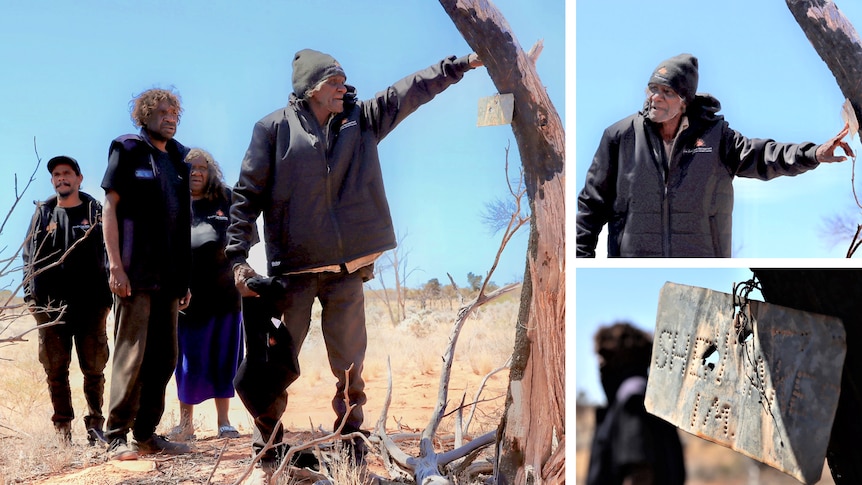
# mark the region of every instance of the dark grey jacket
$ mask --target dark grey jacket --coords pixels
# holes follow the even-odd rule
[[[292,94],[287,106],[279,109],[257,122],[235,186],[226,253],[234,264],[245,261],[253,239],[253,226],[259,214],[263,213],[268,273],[272,275],[303,271],[327,265],[343,264],[361,257],[394,248],[396,240],[384,187],[376,145],[405,118],[451,85],[459,81],[470,67],[466,56],[458,59],[451,57],[401,80],[368,100],[349,105],[345,101],[345,111],[332,119],[327,127],[328,137],[304,101]]]
[[[32,218],[22,252],[24,267],[24,300],[39,307],[58,306],[63,303],[82,308],[96,308],[109,307],[113,301],[108,285],[108,275],[102,228],[102,205],[89,194],[79,192],[80,199],[87,209],[89,226],[72,227],[66,215],[58,215],[56,195],[36,204],[36,209]],[[45,268],[56,263],[50,270]]]
[[[604,225],[608,224],[608,257],[730,257],[732,240],[733,178],[738,176],[768,180],[781,175],[794,175],[816,168],[815,154],[817,146],[813,143],[793,144],[780,143],[767,139],[749,139],[729,127],[723,116],[719,115],[720,103],[710,95],[698,95],[687,110],[689,125],[679,136],[667,162],[657,126],[639,112],[606,128],[585,180],[585,185],[578,198],[577,229],[577,257],[594,257],[599,233]]]

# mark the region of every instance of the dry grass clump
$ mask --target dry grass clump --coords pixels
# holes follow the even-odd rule
[[[486,305],[479,314],[464,327],[461,334],[461,340],[462,344],[456,354],[456,360],[468,362],[475,375],[484,375],[503,365],[512,353],[514,347],[515,327],[519,305],[518,299],[506,298],[499,302]]]
[[[75,356],[70,366],[73,405],[77,415],[72,424],[73,447],[59,445],[50,419],[52,411],[43,369],[37,358],[38,336],[33,332],[26,335],[27,341],[0,348],[0,484],[46,482],[53,476],[86,474],[88,483],[116,483],[115,476],[102,476],[106,470],[118,471],[116,467],[100,467],[106,459],[104,446],[88,447],[81,417],[86,408],[78,362]],[[368,348],[363,374],[369,394],[365,426],[370,427],[377,418],[385,390],[389,359],[396,374],[389,417],[392,428],[409,433],[426,424],[437,398],[438,377],[442,367],[442,360],[459,305],[436,305],[431,309],[422,310],[417,302],[409,301],[407,310],[410,317],[401,325],[393,327],[387,310],[381,301],[369,297],[366,301]],[[453,367],[460,377],[450,382],[448,411],[455,409],[463,396],[467,405],[473,400],[485,373],[506,361],[512,351],[518,303],[516,298],[511,301],[504,299],[485,306],[467,321],[462,330]],[[335,389],[335,379],[330,370],[320,325],[320,303],[314,306],[309,332],[299,357],[302,376],[291,387],[292,399],[285,416],[286,428],[293,431],[330,425],[332,414],[329,402]],[[198,439],[194,442],[195,454],[170,459],[169,466],[157,466],[153,472],[129,472],[131,477],[171,477],[164,483],[198,483],[212,471],[222,442],[211,436],[216,434],[213,404],[209,401],[195,407],[194,423]],[[484,401],[473,417],[470,434],[480,433],[498,426],[504,404],[508,372],[501,372],[493,377],[479,399]],[[252,423],[249,415],[241,408],[230,420],[245,436],[229,445],[227,455],[234,455],[220,463],[213,483],[223,483],[248,464],[249,440]],[[174,381],[170,381],[165,415],[156,432],[166,435],[179,421]],[[338,484],[361,483],[355,469],[335,465],[330,471]],[[454,427],[454,416],[449,415],[442,421],[438,435],[449,446]],[[15,324],[15,334],[36,324],[28,315]],[[109,343],[113,344],[113,319],[108,316]],[[110,360],[104,372],[109,387],[112,367]],[[108,410],[109,390],[106,386],[104,412]],[[281,477],[280,484],[294,483],[290,478]],[[70,475],[70,480],[84,480]]]
[[[102,449],[78,446],[68,447],[59,443],[50,419],[52,412],[44,371],[38,360],[38,335],[33,332],[24,337],[28,340],[0,348],[0,419],[0,450],[0,483],[22,483],[35,481],[34,477],[55,473],[70,467],[82,467],[99,460]],[[78,444],[84,443],[86,434],[81,421],[73,421],[73,441]],[[28,316],[15,321],[14,334],[34,324]],[[84,409],[84,402],[73,402],[77,409]]]

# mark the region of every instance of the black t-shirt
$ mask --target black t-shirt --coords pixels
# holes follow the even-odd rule
[[[180,144],[168,141],[168,153],[152,148],[141,136],[130,135],[115,139],[111,146],[108,164],[101,186],[107,191],[114,190],[119,196],[117,213],[122,263],[134,289],[152,290],[158,288],[178,297],[184,296],[188,288],[191,262],[189,237],[190,233],[190,199],[188,181],[188,169],[183,160],[184,153]]]
[[[43,212],[44,234],[32,259],[36,269],[45,268],[57,262],[57,265],[43,271],[38,276],[40,292],[38,304],[43,305],[49,304],[49,300],[55,305],[61,302],[76,306],[110,306],[111,298],[108,290],[102,233],[97,221],[92,220],[90,204],[85,202],[73,207],[53,207],[53,210]]]
[[[192,201],[192,223],[191,228],[192,268],[191,291],[193,296],[190,306],[184,313],[191,318],[200,312],[210,315],[239,310],[241,302],[240,296],[235,286],[231,264],[225,254],[226,234],[230,221],[229,215],[230,200],[226,198],[214,200],[202,199]]]

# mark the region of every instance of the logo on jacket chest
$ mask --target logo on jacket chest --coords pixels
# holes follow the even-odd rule
[[[217,210],[215,214],[207,216],[207,219],[212,221],[212,220],[225,222],[229,220],[229,217],[220,209],[218,210]]]
[[[695,142],[693,147],[689,147],[683,148],[682,152],[685,154],[712,153],[713,151],[713,147],[707,146],[703,139],[698,138]]]

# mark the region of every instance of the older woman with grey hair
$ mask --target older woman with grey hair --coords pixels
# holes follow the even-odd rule
[[[191,244],[192,248],[192,269],[191,290],[195,299],[179,318],[178,327],[179,356],[175,373],[180,405],[180,423],[171,433],[175,439],[194,439],[193,407],[208,399],[214,399],[217,412],[218,438],[236,438],[240,433],[231,425],[228,414],[230,398],[235,394],[233,382],[243,349],[241,326],[241,298],[235,286],[232,270],[224,252],[232,192],[224,183],[221,169],[209,152],[194,147],[185,158],[190,170],[190,190],[192,201]]]

